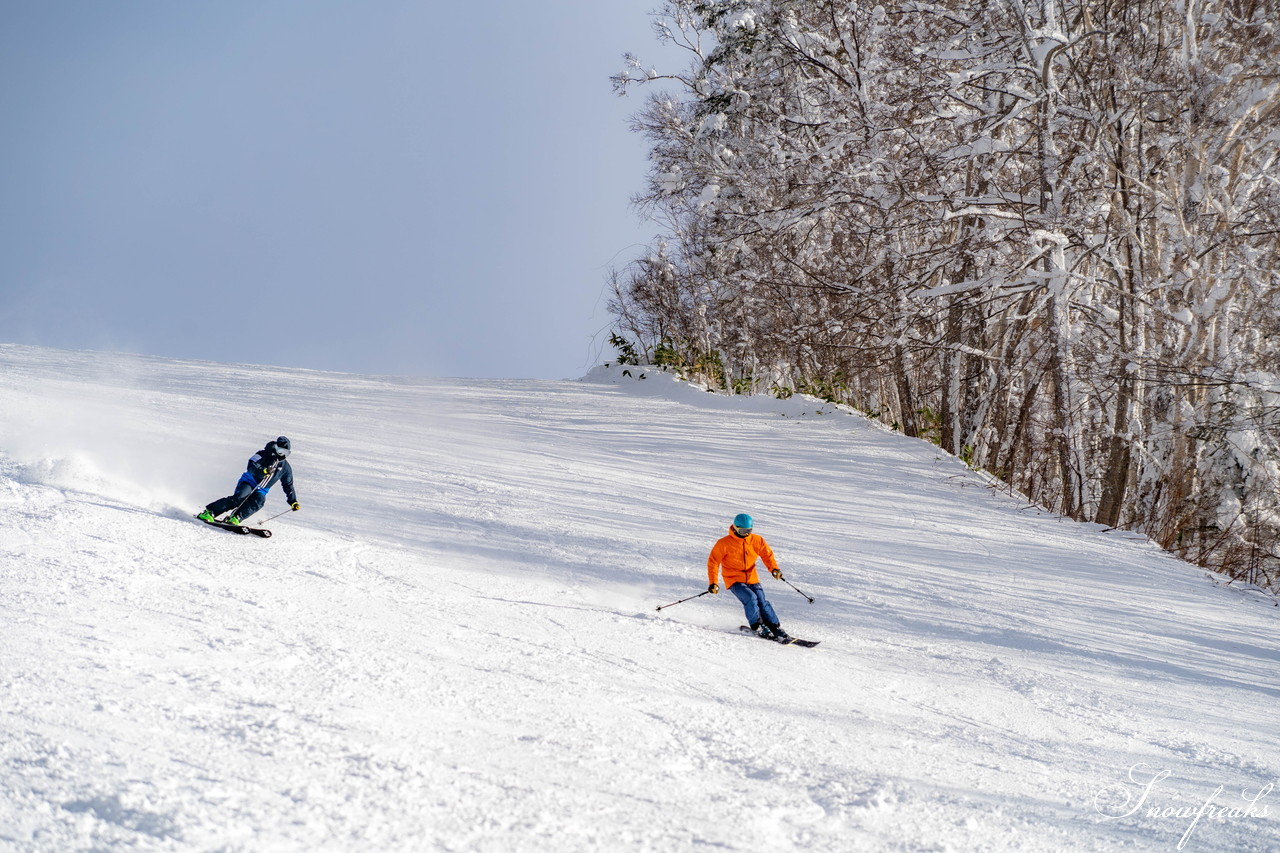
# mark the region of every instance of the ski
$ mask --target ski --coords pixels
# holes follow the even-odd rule
[[[792,637],[784,639],[775,639],[771,641],[784,645],[796,645],[801,647],[810,648],[814,647],[820,643],[820,641],[805,640]],[[743,633],[758,637],[760,636],[752,629],[749,626],[743,625],[738,629]]]
[[[263,528],[256,528],[243,525],[234,525],[226,522],[218,521],[208,521],[203,519],[199,519],[205,524],[229,531],[244,535],[252,534],[262,538],[269,538],[272,534],[270,530]]]

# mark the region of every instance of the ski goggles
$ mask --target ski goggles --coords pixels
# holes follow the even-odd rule
[[[746,527],[742,527],[734,526],[733,528],[735,532],[738,535],[744,538],[752,534],[752,528]]]
[[[274,450],[274,454],[279,457],[284,458],[288,456],[290,452],[289,448],[276,445]]]

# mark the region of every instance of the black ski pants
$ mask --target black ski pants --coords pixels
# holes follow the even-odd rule
[[[246,472],[237,483],[233,494],[208,504],[205,508],[216,517],[228,512],[234,512],[241,519],[246,519],[261,509],[265,502],[267,491],[257,488],[257,482]]]

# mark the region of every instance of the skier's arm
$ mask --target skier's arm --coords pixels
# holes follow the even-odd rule
[[[720,566],[722,561],[722,553],[718,542],[713,548],[709,556],[707,563],[707,569],[709,585],[713,585],[718,582]]]
[[[780,577],[779,566],[774,553],[768,544],[761,537],[760,542],[759,555],[766,566],[775,577]]]
[[[260,454],[256,454],[248,459],[247,472],[260,487],[264,486],[268,475],[267,469],[262,463],[262,458]]]
[[[765,564],[771,571],[778,568],[778,564],[774,553],[769,545],[761,537],[760,544],[759,554]]]
[[[291,466],[287,460],[282,463],[282,470],[281,483],[284,489],[288,503],[292,506],[298,503],[294,485]]]

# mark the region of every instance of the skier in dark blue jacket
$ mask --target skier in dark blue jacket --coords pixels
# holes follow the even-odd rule
[[[233,494],[208,504],[196,518],[210,522],[221,520],[231,524],[237,525],[258,511],[265,502],[268,491],[278,482],[282,484],[291,509],[296,511],[300,508],[294,488],[292,469],[286,458],[290,452],[291,446],[288,437],[280,436],[249,459],[246,471],[237,483]],[[218,519],[225,513],[231,513],[224,519]]]

